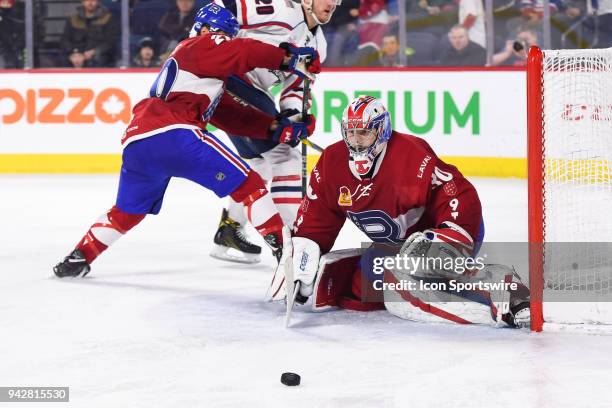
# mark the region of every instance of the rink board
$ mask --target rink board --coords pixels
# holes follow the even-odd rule
[[[357,95],[368,94],[381,98],[390,111],[394,129],[422,137],[428,141],[440,156],[458,166],[465,174],[475,176],[526,177],[526,136],[525,76],[523,70],[507,69],[422,70],[418,69],[368,70],[332,70],[321,73],[313,90],[313,112],[317,118],[317,129],[311,140],[324,147],[341,140],[340,129],[341,113],[348,102]],[[119,141],[129,121],[132,107],[147,94],[157,72],[148,70],[34,70],[30,71],[2,71],[0,75],[0,173],[105,173],[118,171],[121,148]],[[311,150],[310,164],[317,162],[316,152]],[[213,128],[214,132],[224,139],[225,134]]]

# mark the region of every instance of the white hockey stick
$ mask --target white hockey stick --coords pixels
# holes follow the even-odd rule
[[[286,309],[285,322],[285,328],[289,327],[292,312],[296,297],[299,292],[301,282],[294,282],[293,263],[291,258],[287,252],[282,262],[284,262],[284,272]],[[288,242],[291,247],[291,236],[287,227],[283,227],[283,238],[284,242]],[[290,250],[292,251],[292,246]]]
[[[294,278],[292,262],[287,262],[284,266],[285,279],[286,303],[285,328],[289,327],[292,311],[295,301],[296,296],[300,286],[300,282],[295,283]]]
[[[287,292],[292,294],[289,297],[288,295],[286,307],[285,326],[287,329],[289,326],[293,307],[295,303],[296,297],[300,290],[301,282],[294,283],[293,282],[287,285],[287,290],[292,289],[292,292]]]

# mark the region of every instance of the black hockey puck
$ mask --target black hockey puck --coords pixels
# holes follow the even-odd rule
[[[289,372],[286,372],[281,375],[281,383],[282,383],[287,386],[296,386],[300,385],[301,377],[297,374]]]

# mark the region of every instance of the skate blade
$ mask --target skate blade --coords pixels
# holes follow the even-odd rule
[[[210,252],[210,256],[216,259],[232,262],[246,264],[255,264],[261,261],[259,254],[250,254],[244,253],[234,249],[218,245],[215,244],[212,251]]]

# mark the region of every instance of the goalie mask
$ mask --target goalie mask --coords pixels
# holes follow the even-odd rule
[[[362,96],[355,99],[348,105],[343,114],[341,125],[342,135],[347,146],[351,157],[354,162],[357,172],[360,176],[364,176],[372,169],[376,157],[381,153],[391,136],[392,132],[389,113],[384,106],[381,101],[370,96]]]

